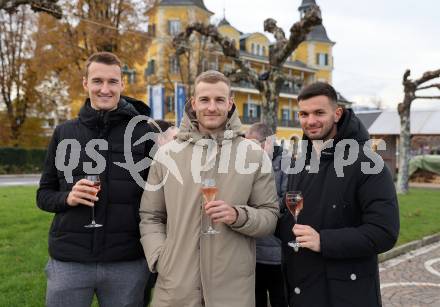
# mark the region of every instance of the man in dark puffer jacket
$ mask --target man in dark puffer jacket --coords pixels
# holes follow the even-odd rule
[[[55,213],[49,234],[49,250],[50,258],[46,267],[47,281],[46,306],[90,306],[95,292],[101,306],[144,306],[144,293],[149,273],[140,240],[139,225],[139,204],[143,189],[134,179],[128,170],[119,166],[114,162],[125,162],[125,154],[131,155],[135,163],[141,160],[150,153],[152,142],[132,144],[151,130],[146,123],[136,125],[131,138],[127,138],[131,152],[124,152],[124,133],[130,120],[137,115],[149,115],[149,108],[143,102],[120,95],[123,89],[120,59],[110,53],[102,52],[92,55],[88,60],[83,85],[89,96],[76,119],[63,123],[56,128],[49,146],[44,168],[37,194],[37,204],[43,210]],[[101,189],[97,197],[93,196],[94,189],[92,182],[83,178],[91,170],[101,178]],[[97,228],[84,228],[91,220],[91,207],[95,203],[95,221],[104,226]],[[73,164],[71,176],[64,171],[62,166]],[[65,147],[59,144],[64,140],[74,145]],[[144,180],[148,174],[148,168],[140,173]],[[94,144],[90,140],[99,140],[107,145]],[[79,155],[79,161],[74,158]]]

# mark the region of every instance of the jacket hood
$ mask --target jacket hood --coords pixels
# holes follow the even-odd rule
[[[139,100],[129,97],[125,96],[121,96],[120,100],[115,110],[109,111],[96,110],[91,107],[91,103],[89,97],[85,102],[79,113],[79,120],[85,125],[91,128],[96,128],[100,130],[101,126],[107,127],[112,125],[112,123],[118,122],[122,120],[128,120],[138,115],[143,115],[150,116],[150,108],[146,104]]]
[[[369,134],[366,128],[359,119],[354,113],[352,109],[345,109],[341,119],[338,124],[337,131],[335,138],[335,142],[345,139],[354,139],[360,143],[364,143],[370,139]]]
[[[235,104],[234,103],[232,107],[228,114],[228,118],[226,123],[225,130],[221,133],[214,135],[207,135],[203,134],[199,131],[197,118],[195,112],[192,107],[190,102],[188,101],[185,106],[185,110],[180,127],[180,131],[176,136],[177,139],[183,141],[189,141],[195,143],[199,140],[203,138],[208,138],[216,140],[219,145],[223,139],[232,139],[242,135],[241,129],[241,124]]]

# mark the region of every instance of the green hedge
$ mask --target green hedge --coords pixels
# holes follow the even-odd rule
[[[46,149],[30,149],[18,148],[4,147],[0,149],[0,174],[9,174],[32,173],[41,172],[46,153]]]

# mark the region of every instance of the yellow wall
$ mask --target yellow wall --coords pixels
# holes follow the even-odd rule
[[[235,43],[235,47],[239,50],[240,34],[236,29],[231,26],[223,25],[218,28],[219,33],[229,38],[229,39],[233,39]]]
[[[252,43],[255,44],[257,44],[261,46],[260,49],[263,45],[265,48],[265,53],[266,57],[268,54],[268,50],[269,42],[268,38],[264,35],[260,33],[253,33],[248,37],[246,38],[245,47],[247,52],[252,53]]]

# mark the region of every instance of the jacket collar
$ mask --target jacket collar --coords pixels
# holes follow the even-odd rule
[[[122,120],[126,119],[130,119],[138,115],[149,115],[150,111],[149,107],[141,101],[125,96],[121,96],[120,100],[118,103],[117,108],[111,111],[96,110],[91,107],[91,103],[89,97],[85,102],[79,113],[79,120],[85,125],[92,129],[101,130],[110,126]]]
[[[240,128],[241,128],[241,124],[235,104],[232,107],[231,111],[229,111],[225,129],[222,133],[207,135],[203,134],[199,131],[197,118],[193,109],[190,102],[188,101],[185,106],[185,110],[179,132],[176,136],[176,138],[182,141],[189,141],[195,143],[201,139],[211,139],[216,141],[220,146],[224,139],[232,139],[242,135]]]

